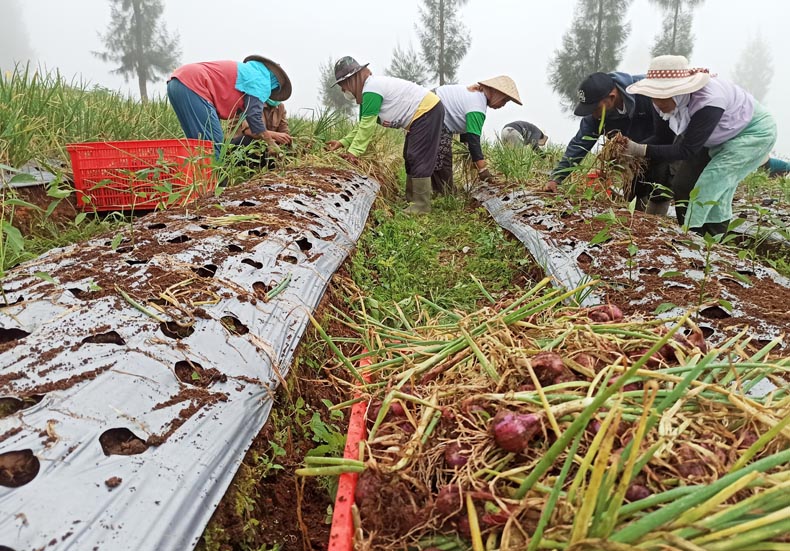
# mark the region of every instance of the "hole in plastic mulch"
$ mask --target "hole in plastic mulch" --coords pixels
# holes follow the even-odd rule
[[[15,550],[11,548],[6,546],[0,545],[0,551],[15,551]]]
[[[147,226],[148,231],[149,230],[153,230],[164,229],[167,227],[166,224],[162,223],[155,223]]]
[[[641,268],[640,267],[639,272],[644,273],[650,275],[657,275],[662,271],[658,268],[654,267],[649,267],[647,268]]]
[[[118,254],[126,254],[133,251],[133,247],[129,246],[123,246],[125,247],[120,247],[114,251]]]
[[[24,301],[24,297],[21,295],[19,296],[18,296],[16,300],[10,302],[0,303],[0,308],[7,307]],[[9,292],[7,291],[3,291],[3,293]]]
[[[249,333],[248,327],[242,323],[239,319],[231,315],[220,317],[220,321],[225,328],[230,332],[237,335],[243,335]]]
[[[32,396],[20,398],[8,396],[6,397],[0,397],[0,419],[14,414],[25,409],[27,409],[39,403],[43,399],[44,395],[32,395]]]
[[[20,340],[28,336],[30,333],[20,329],[16,328],[0,328],[0,344],[4,344],[18,340]]]
[[[260,281],[255,281],[252,286],[255,294],[258,299],[263,300],[267,300],[267,294],[271,291],[273,287],[264,283]]]
[[[208,264],[197,268],[193,268],[193,270],[199,277],[210,278],[214,277],[218,268],[216,265]]]
[[[34,479],[37,475],[40,469],[40,462],[30,449],[13,451],[0,454],[0,486],[15,488],[25,485]]]
[[[82,289],[78,288],[68,288],[67,290],[74,296],[77,298],[83,298],[86,292]]]
[[[141,260],[132,259],[124,261],[129,265],[131,266],[138,265],[143,265],[148,263],[148,260]]]
[[[249,258],[248,258],[241,260],[241,263],[249,265],[257,269],[261,269],[263,268],[263,264],[262,263]]]
[[[300,249],[304,252],[306,252],[312,249],[313,245],[312,244],[306,237],[299,238],[296,242]]]
[[[291,264],[298,264],[298,259],[295,257],[291,255],[286,255],[288,256],[282,256],[277,258],[283,262]]]
[[[347,193],[344,192],[339,195],[345,202],[350,202],[351,198],[350,197]]]
[[[168,240],[169,243],[176,244],[184,243],[190,241],[191,239],[190,237],[184,234],[182,234]]]
[[[698,326],[700,329],[705,339],[710,339],[716,332],[714,328],[710,326],[704,325],[700,325]]]
[[[230,252],[236,253],[245,251],[244,250],[244,248],[238,245],[234,244],[230,244],[227,248]]]
[[[82,344],[113,344],[122,346],[126,344],[125,340],[115,331],[110,331],[110,332],[92,335],[87,337],[82,340]]]
[[[257,203],[250,201],[244,200],[246,201],[242,201],[239,206],[242,207],[252,207],[257,206]]]
[[[726,319],[732,316],[728,312],[719,306],[712,306],[703,309],[700,311],[700,315],[706,318],[711,319]]]
[[[250,230],[248,231],[248,235],[252,236],[263,237],[267,235],[266,231],[256,229],[254,230]]]
[[[105,455],[135,455],[140,454],[146,451],[148,447],[145,441],[140,438],[127,428],[124,427],[120,428],[113,428],[106,431],[100,435],[99,440],[100,444]]]
[[[198,363],[187,360],[177,362],[174,367],[175,374],[180,381],[187,384],[205,388],[218,381],[223,382],[227,382],[227,376],[216,369],[205,369]]]
[[[182,339],[188,337],[194,333],[194,327],[190,326],[181,326],[174,322],[170,321],[171,322],[164,322],[160,323],[160,329],[165,336],[174,339]]]

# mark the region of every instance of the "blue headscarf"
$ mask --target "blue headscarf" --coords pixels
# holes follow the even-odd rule
[[[270,98],[272,90],[278,88],[280,84],[275,76],[263,63],[256,61],[249,61],[248,63],[237,63],[237,78],[235,88],[239,91],[257,98],[262,102],[266,102]]]

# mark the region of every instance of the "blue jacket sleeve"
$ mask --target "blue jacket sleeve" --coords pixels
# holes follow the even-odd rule
[[[245,109],[245,119],[249,125],[251,134],[261,134],[267,130],[263,119],[263,108],[264,104],[257,98],[246,93],[244,97]]]
[[[552,173],[552,179],[560,184],[568,175],[570,168],[580,162],[594,146],[599,136],[598,127],[598,122],[591,116],[585,116],[581,121],[579,130],[575,137],[570,141],[562,159]]]

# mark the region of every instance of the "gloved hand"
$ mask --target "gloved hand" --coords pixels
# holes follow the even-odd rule
[[[626,154],[633,157],[642,158],[646,156],[646,144],[637,143],[627,138]]]

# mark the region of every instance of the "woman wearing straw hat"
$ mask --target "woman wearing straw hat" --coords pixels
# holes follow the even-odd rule
[[[373,75],[367,64],[361,65],[352,57],[346,56],[337,61],[335,68],[336,83],[349,100],[354,99],[360,106],[360,121],[347,136],[340,140],[327,142],[327,150],[334,151],[344,147],[348,152],[343,156],[354,163],[367,149],[373,136],[377,123],[390,128],[402,128],[407,132],[403,152],[407,177],[406,200],[412,203],[405,211],[409,213],[426,213],[431,211],[431,176],[435,166],[444,116],[444,107],[436,95],[420,85],[399,78]]]
[[[654,143],[667,145],[644,145],[629,140],[627,152],[636,156],[647,157],[655,161],[682,161],[676,171],[671,184],[679,223],[701,234],[719,235],[725,233],[732,215],[732,200],[738,184],[749,174],[761,166],[776,142],[777,128],[772,116],[746,91],[725,79],[710,76],[708,69],[689,69],[688,59],[681,56],[659,56],[652,61],[646,78],[628,87],[628,92],[650,97],[664,124],[658,127]],[[662,201],[654,193],[651,203]]]
[[[482,130],[486,115],[487,108],[498,109],[510,101],[522,105],[515,82],[509,76],[498,76],[469,86],[461,85],[442,85],[435,90],[445,107],[445,129],[436,170],[432,179],[434,191],[438,193],[450,192],[454,188],[452,178],[452,150],[450,146],[452,134],[460,134],[462,141],[466,142],[473,162],[482,181],[490,181],[492,177],[482,152],[481,141]]]
[[[264,105],[267,100],[284,101],[290,97],[292,88],[289,78],[280,65],[269,59],[258,55],[250,55],[241,63],[234,61],[218,61],[187,64],[175,70],[167,84],[167,94],[187,138],[212,140],[215,145],[215,152],[218,157],[224,137],[220,121],[244,117],[249,125],[244,134],[254,139],[263,139],[270,143],[277,141],[277,137],[267,130],[262,117]]]

